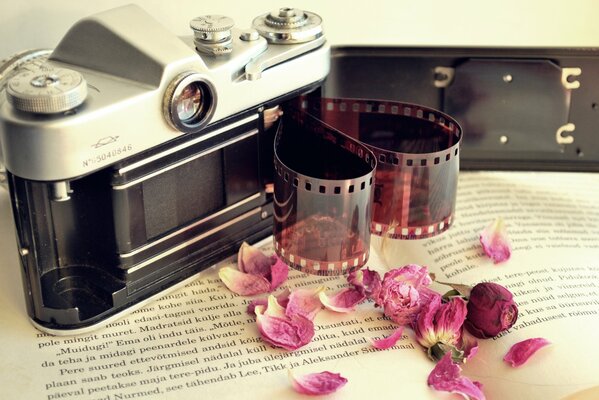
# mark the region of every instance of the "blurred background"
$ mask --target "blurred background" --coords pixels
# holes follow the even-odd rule
[[[190,18],[205,14],[222,14],[232,17],[239,27],[249,27],[254,16],[285,6],[291,6],[316,12],[323,17],[327,35],[332,44],[417,46],[415,45],[456,46],[481,46],[586,47],[599,46],[599,2],[595,0],[515,0],[493,1],[459,0],[450,2],[430,0],[372,0],[357,2],[310,0],[295,0],[290,3],[279,0],[263,0],[255,2],[224,0],[213,2],[194,0],[139,0],[135,2],[177,35],[191,34],[188,26]],[[69,27],[79,19],[90,14],[133,2],[125,0],[79,1],[67,0],[39,0],[17,1],[2,0],[0,7],[0,58],[25,49],[54,47]]]

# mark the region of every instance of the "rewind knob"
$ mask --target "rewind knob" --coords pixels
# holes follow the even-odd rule
[[[7,100],[18,110],[31,113],[50,114],[64,112],[75,108],[83,103],[87,96],[87,83],[80,73],[69,69],[52,67],[43,65],[35,69],[27,70],[16,75],[9,80],[6,89]]]

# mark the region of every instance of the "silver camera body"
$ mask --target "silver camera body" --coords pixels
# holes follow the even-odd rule
[[[234,252],[242,241],[259,239],[271,234],[272,199],[267,189],[272,165],[272,136],[264,117],[270,111],[277,118],[277,105],[316,88],[328,74],[330,53],[318,15],[287,7],[255,18],[252,29],[238,30],[226,16],[202,16],[190,21],[193,35],[181,38],[172,34],[137,6],[125,6],[89,17],[76,24],[46,59],[30,61],[17,59],[3,70],[0,117],[0,137],[13,208],[29,315],[37,327],[53,333],[86,331],[186,281],[214,262]]]

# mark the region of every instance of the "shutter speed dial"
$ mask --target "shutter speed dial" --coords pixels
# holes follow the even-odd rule
[[[271,43],[279,44],[304,43],[318,39],[323,35],[322,20],[317,14],[310,12],[294,8],[281,8],[276,11],[255,18],[253,22],[253,27],[264,37]]]
[[[80,73],[69,69],[61,68],[54,68],[46,65],[19,73],[10,79],[6,88],[7,99],[16,109],[26,112],[45,114],[53,114],[68,111],[75,108],[83,103],[87,96],[87,83]]]

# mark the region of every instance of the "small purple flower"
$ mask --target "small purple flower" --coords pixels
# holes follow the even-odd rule
[[[508,329],[516,322],[518,315],[518,309],[513,299],[512,293],[504,287],[498,284],[490,282],[485,282],[475,285],[471,291],[467,307],[468,311],[465,323],[466,329],[473,335],[479,338],[491,338]]]

